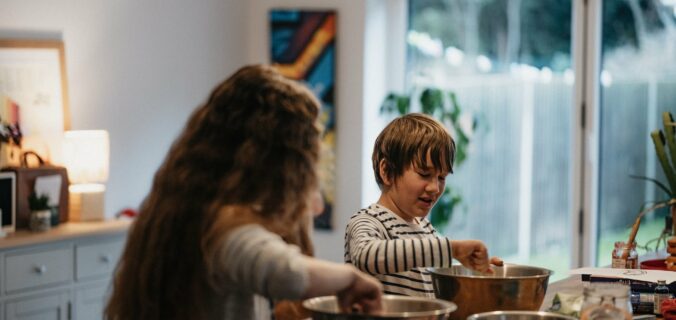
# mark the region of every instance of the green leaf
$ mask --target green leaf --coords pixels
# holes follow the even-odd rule
[[[457,97],[455,93],[451,92],[449,92],[449,99],[451,102],[452,107],[452,111],[450,113],[451,118],[453,123],[455,123],[458,121],[461,111],[461,109],[458,102],[457,101]]]
[[[380,108],[380,112],[384,114],[395,114],[402,115],[408,113],[409,108],[410,104],[410,96],[406,95],[402,95],[394,93],[389,93],[386,97],[382,103]]]
[[[45,210],[49,209],[49,198],[47,194],[40,194],[39,196],[35,193],[34,192],[29,195],[29,209],[34,211]]]
[[[665,133],[667,145],[670,152],[669,154],[671,159],[672,170],[676,170],[676,130],[673,117],[670,112],[664,112],[663,115],[664,133]]]
[[[429,114],[427,115],[443,114],[444,110],[443,94],[441,90],[433,88],[426,88],[421,94],[420,99],[421,109],[422,113]]]
[[[410,107],[410,97],[408,96],[399,96],[397,100],[397,110],[401,116],[402,115],[409,113]]]
[[[668,187],[659,181],[653,178],[647,177],[646,176],[630,175],[630,177],[636,179],[649,181],[654,183],[662,190],[667,194],[670,196],[673,196],[671,192]]]
[[[658,159],[661,165],[666,177],[671,191],[668,193],[672,196],[676,196],[676,176],[669,163],[665,150],[664,146],[665,140],[664,136],[661,130],[657,130],[652,132],[651,131],[651,135]]]
[[[435,228],[440,232],[442,232],[451,220],[455,209],[462,201],[462,195],[450,186],[447,186],[444,192],[437,203],[433,208],[430,213],[430,221]]]

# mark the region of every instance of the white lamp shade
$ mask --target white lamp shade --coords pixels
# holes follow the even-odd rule
[[[64,163],[68,171],[69,180],[71,184],[92,183],[102,183],[106,181],[108,177],[109,157],[109,139],[108,132],[104,130],[79,130],[77,131],[66,131],[64,135],[63,155],[64,159]]]

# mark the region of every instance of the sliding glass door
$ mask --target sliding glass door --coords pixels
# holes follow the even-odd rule
[[[643,206],[667,197],[656,185],[638,177],[648,177],[665,181],[648,132],[662,127],[661,113],[666,110],[676,114],[676,0],[408,0],[406,83],[409,93],[418,94],[428,87],[447,91],[446,102],[454,105],[459,120],[448,123],[457,140],[465,144],[454,174],[446,181],[450,192],[446,214],[436,219],[445,234],[454,238],[473,238],[485,240],[492,254],[504,257],[506,261],[538,265],[555,270],[561,278],[570,267],[589,265],[609,265],[614,241],[626,241],[632,223]],[[640,255],[654,249],[667,220],[667,212],[658,210],[644,217],[637,239]]]
[[[661,168],[656,158],[649,132],[663,127],[661,113],[667,111],[676,112],[676,1],[659,0],[651,1],[628,0],[624,1],[604,1],[602,7],[602,21],[599,119],[598,236],[597,265],[609,265],[614,241],[627,241],[630,226],[644,204],[666,199],[666,194],[654,184],[631,176],[651,177],[666,182]],[[665,226],[668,210],[664,209],[650,213],[643,220],[637,238],[640,254],[654,250],[657,240]],[[659,243],[663,250],[665,243]]]
[[[414,94],[430,87],[449,91],[447,104],[455,100],[460,120],[451,128],[457,140],[467,139],[467,148],[453,175],[446,180],[455,204],[446,219],[443,234],[456,239],[469,238],[480,239],[486,242],[492,255],[499,255],[509,262],[537,265],[555,270],[557,277],[562,277],[571,264],[573,227],[570,216],[577,212],[577,205],[573,203],[574,182],[573,161],[574,147],[573,138],[577,123],[573,118],[575,77],[572,47],[573,2],[569,0],[500,0],[488,1],[466,0],[410,0],[409,5],[409,26],[407,36],[407,88]]]

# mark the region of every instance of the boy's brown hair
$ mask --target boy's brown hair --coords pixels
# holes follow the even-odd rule
[[[429,151],[432,163],[435,169],[451,173],[455,155],[455,143],[450,134],[440,122],[427,115],[419,113],[410,113],[395,119],[386,126],[376,139],[372,156],[372,162],[376,180],[381,190],[385,184],[380,174],[379,165],[385,159],[385,173],[389,179],[395,180],[402,175],[405,169],[412,165],[418,168],[426,168],[426,158]]]

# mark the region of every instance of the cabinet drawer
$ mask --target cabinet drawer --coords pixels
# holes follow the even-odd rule
[[[37,287],[51,285],[68,282],[72,280],[73,256],[73,252],[70,247],[54,248],[48,251],[36,252],[18,253],[7,255],[5,261],[5,275],[6,291],[10,292]]]
[[[80,245],[76,246],[76,279],[78,280],[91,277],[98,277],[111,275],[117,263],[123,247],[123,240],[118,239],[108,242],[103,242],[94,244]]]

